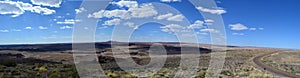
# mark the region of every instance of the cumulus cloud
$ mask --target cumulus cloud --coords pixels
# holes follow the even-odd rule
[[[62,26],[64,27],[60,27],[60,29],[72,29],[72,27],[70,26]]]
[[[168,19],[168,18],[173,16],[173,14],[172,13],[168,13],[168,14],[159,15],[159,16],[153,18],[159,20]]]
[[[88,11],[84,8],[82,7],[78,9],[75,9],[76,14],[81,13],[85,11]]]
[[[154,16],[158,14],[159,13],[155,10],[153,5],[151,4],[144,4],[138,7],[130,8],[129,7],[128,11],[131,12],[131,16],[137,18],[141,18]]]
[[[257,28],[249,28],[249,30],[257,30]]]
[[[75,22],[80,22],[80,20],[70,19],[65,19],[65,20],[61,22],[62,21],[55,22],[58,24],[75,24]]]
[[[171,25],[166,25],[159,28],[165,28],[174,29],[179,28],[183,28],[183,26],[176,24],[169,24]]]
[[[220,15],[226,13],[226,11],[222,9],[218,8],[220,9],[210,9],[199,6],[195,8],[197,8],[197,9],[203,12],[211,13],[212,14],[216,14]]]
[[[9,30],[0,30],[0,32],[9,32]]]
[[[136,25],[132,22],[124,22],[126,23],[122,24],[130,27],[134,27]]]
[[[167,20],[170,21],[183,21],[184,17],[184,16],[180,14],[181,15],[176,15],[168,18]]]
[[[161,31],[166,32],[173,32],[171,30],[167,29],[161,29]]]
[[[124,23],[123,24],[123,25],[131,27],[136,30],[136,28],[137,30],[139,26],[135,25],[135,23],[131,22],[126,22]]]
[[[245,30],[249,30],[253,31],[258,30],[264,30],[264,28],[258,28],[248,27],[240,23],[236,23],[238,24],[229,24],[230,29],[233,30],[238,31]]]
[[[104,17],[108,18],[117,17],[115,18],[127,19],[131,18],[131,17],[130,13],[126,10],[121,10],[117,9],[115,10],[101,10],[92,14],[89,14],[88,17],[91,18],[104,18]]]
[[[44,30],[49,28],[43,26],[39,26],[39,29]]]
[[[241,36],[246,34],[243,33],[234,33],[231,35],[240,35]]]
[[[62,0],[31,0],[32,4],[44,6],[55,7],[60,7],[60,5],[62,2]]]
[[[46,8],[45,8],[38,6],[34,6],[31,4],[18,1],[0,1],[0,14],[7,15],[12,15],[12,17],[16,17],[21,15],[25,13],[25,11],[27,11],[31,12],[45,15],[53,14],[57,11],[53,10],[50,9]]]
[[[113,10],[101,10],[99,11],[88,15],[89,18],[105,18],[103,17],[110,18],[114,18],[112,17],[117,18],[125,19],[136,18],[142,18],[154,16],[158,14],[158,12],[157,12],[152,4],[142,4],[141,6],[129,8],[128,10],[121,10],[117,9]]]
[[[162,2],[181,2],[181,0],[159,0]]]
[[[47,8],[43,8],[39,6],[35,6],[31,7],[31,9],[28,9],[28,11],[41,14],[48,15],[53,14],[57,11],[53,10],[51,10]]]
[[[138,7],[138,3],[135,1],[122,0],[117,2],[113,2],[110,4],[114,4],[119,6],[120,7],[126,7],[130,8],[134,7]]]
[[[219,33],[219,31],[215,29],[201,29],[200,32],[206,32],[215,33]]]
[[[204,23],[203,21],[198,20],[196,21],[192,24],[187,27],[187,28],[192,29],[198,28],[202,28]]]
[[[247,30],[250,29],[246,26],[242,24],[238,23],[236,24],[229,24],[230,29],[233,30],[239,31],[243,30]]]
[[[199,20],[197,20],[192,24],[187,26],[183,26],[176,24],[172,24],[166,25],[159,27],[161,28],[163,32],[191,32],[193,28],[194,29],[199,29],[203,28],[204,24],[204,22]],[[204,32],[209,32],[210,31],[214,33],[215,32],[219,32],[215,30],[214,32],[212,29],[206,29],[204,30],[200,30]]]
[[[170,24],[168,25],[163,26],[159,27],[161,28],[161,31],[166,32],[172,33],[175,32],[185,32],[184,28],[185,30],[185,27],[177,24]]]
[[[203,20],[207,23],[212,23],[216,21],[209,19],[205,19],[207,20]]]
[[[160,20],[164,20],[165,19],[169,21],[183,21],[184,17],[182,14],[174,15],[172,13],[168,13],[166,14],[165,14],[154,17],[154,19]]]
[[[21,9],[18,5],[17,7],[18,4],[16,2],[8,1],[0,1],[0,6],[1,4],[0,9],[0,14],[10,14],[13,16],[11,17],[16,17],[24,13],[24,9],[23,11],[22,8]]]
[[[106,21],[105,21],[103,25],[111,26],[114,25],[119,25],[121,21],[120,19],[114,19]]]
[[[28,27],[23,28],[29,30],[30,30],[34,29],[32,27],[28,26]]]

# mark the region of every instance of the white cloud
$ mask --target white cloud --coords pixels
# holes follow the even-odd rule
[[[53,10],[51,10],[47,8],[43,8],[39,6],[34,6],[29,9],[27,10],[29,11],[41,14],[48,15],[53,14],[57,11]]]
[[[80,22],[82,20],[69,19],[65,19],[63,22],[59,21],[55,23],[60,24],[75,24],[75,22]]]
[[[163,28],[174,29],[183,28],[183,26],[176,24],[169,24],[171,25],[166,25],[159,28]]]
[[[99,11],[88,15],[89,18],[104,18],[102,17],[110,18],[114,18],[112,17],[124,19],[137,18],[142,18],[154,16],[158,14],[159,13],[155,10],[153,5],[151,4],[142,4],[142,5],[138,7],[134,7],[130,8],[127,10],[121,10],[117,9],[113,10],[101,10]]]
[[[81,13],[85,11],[88,11],[84,8],[82,7],[78,9],[75,9],[76,14]]]
[[[64,27],[60,27],[60,29],[72,29],[72,27],[70,26],[62,26]]]
[[[9,30],[0,30],[0,32],[9,32]]]
[[[243,33],[234,33],[231,35],[240,35],[241,36],[246,34]]]
[[[183,29],[186,28],[182,26],[177,24],[170,24],[168,25],[163,26],[159,27],[161,28],[161,31],[170,33],[177,32],[185,32],[187,31]]]
[[[132,22],[125,22],[124,25],[131,27],[136,27],[136,25]]]
[[[91,18],[104,18],[102,17],[110,18],[115,17],[123,19],[127,19],[131,18],[130,13],[126,10],[121,10],[115,9],[117,10],[101,10],[92,14],[89,14],[88,17]]]
[[[128,11],[126,10],[112,10],[110,11],[105,11],[104,16],[108,18],[117,17],[124,19],[128,19],[131,18],[131,17]]]
[[[159,0],[162,2],[181,2],[181,0]]]
[[[204,20],[205,23],[203,24],[210,26],[211,24],[212,26],[215,21],[210,19],[209,19]]]
[[[131,16],[135,18],[141,18],[154,16],[158,14],[159,13],[155,10],[153,5],[151,4],[142,4],[141,6],[137,7],[129,8],[128,11],[131,12]]]
[[[239,24],[231,24],[228,26],[232,29],[231,30],[241,31],[239,30],[246,30],[250,29],[246,26],[242,24],[238,23]]]
[[[186,28],[192,29],[199,28],[203,27],[204,22],[199,20],[198,20],[194,22],[195,23],[190,25]]]
[[[256,28],[249,28],[249,30],[253,30],[253,31],[258,29]]]
[[[62,0],[31,0],[32,4],[45,6],[54,7],[60,7],[60,5],[62,2]]]
[[[203,21],[198,20],[196,21],[192,24],[188,26],[183,26],[176,24],[171,24],[159,27],[163,30],[160,31],[166,32],[170,32],[168,33],[175,32],[191,32],[191,29],[201,29],[203,27],[204,23]],[[208,29],[204,30],[201,31],[205,32],[207,31],[215,32],[219,32],[217,31],[212,31],[211,29],[207,30]]]
[[[160,15],[156,17],[153,18],[159,20],[164,20],[165,19],[169,21],[183,21],[184,17],[182,14],[174,15],[174,17],[172,13],[168,13],[166,14]]]
[[[28,30],[34,29],[32,27],[29,26],[27,27],[24,28]]]
[[[168,14],[159,15],[159,16],[153,18],[159,20],[168,19],[168,18],[173,16],[173,14],[172,13],[168,13]]]
[[[125,22],[123,25],[131,27],[136,30],[136,28],[137,30],[139,26],[135,25],[135,23],[131,22]]]
[[[103,25],[111,26],[114,25],[119,25],[121,21],[120,19],[111,19],[113,20],[109,20],[105,21]]]
[[[226,13],[226,11],[222,9],[218,8],[220,9],[210,9],[199,6],[195,8],[197,8],[197,9],[203,12],[211,13],[212,14],[216,14],[220,15]]]
[[[54,18],[66,18],[63,16],[57,16]]]
[[[184,17],[184,16],[180,14],[181,15],[176,15],[168,18],[167,20],[170,21],[183,21]]]
[[[124,0],[122,0],[118,2],[113,2],[110,4],[114,4],[119,6],[120,7],[127,7],[131,8],[134,7],[138,7],[138,3],[135,1],[130,1],[126,0],[128,1]]]
[[[238,23],[236,24],[229,24],[230,29],[233,30],[237,31],[246,30],[254,31],[257,30],[264,30],[264,28],[258,28],[248,27],[242,24]]]
[[[203,20],[207,23],[212,23],[216,21],[209,19],[205,19],[207,20]]]
[[[48,29],[47,27],[39,26],[39,29],[43,30]]]
[[[196,34],[204,35],[208,35],[208,33],[206,32],[197,32]]]
[[[34,6],[31,4],[18,1],[10,1],[6,0],[8,1],[0,1],[0,14],[7,15],[12,15],[12,17],[16,17],[25,13],[25,11],[34,12],[32,13],[37,13],[45,15],[53,14],[57,11],[46,8],[43,8],[39,6]]]
[[[16,17],[24,13],[24,9],[23,11],[21,7],[20,9],[20,5],[19,7],[18,4],[15,2],[9,1],[0,1],[0,6],[1,4],[0,9],[0,14],[10,14],[13,16],[11,17]]]
[[[167,29],[161,29],[161,31],[166,32],[173,32],[171,30]]]
[[[217,33],[219,33],[219,31],[214,29],[202,29],[199,31],[204,32]]]

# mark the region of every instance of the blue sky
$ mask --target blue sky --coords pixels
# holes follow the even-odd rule
[[[209,33],[218,33],[218,30],[208,28],[215,20],[203,19],[199,11],[210,13],[214,15],[220,15],[223,17],[227,40],[228,45],[248,46],[269,47],[287,48],[300,49],[300,44],[298,32],[300,28],[300,14],[299,8],[300,1],[298,0],[250,0],[216,0],[217,8],[196,6],[192,6],[187,0],[150,0],[128,1],[123,1],[115,0],[105,11],[107,12],[100,12],[100,10],[91,13],[89,17],[99,19],[96,35],[96,41],[108,41],[111,37],[114,26],[127,26],[132,28],[135,30],[130,41],[161,42],[173,42],[178,41],[174,33],[178,30],[170,30],[170,28],[175,28],[186,29],[193,29],[197,34],[199,43],[210,43],[210,37]],[[81,1],[63,0],[65,1],[57,0],[0,0],[0,44],[26,44],[49,43],[59,43],[72,42],[73,24],[82,21],[75,19],[77,13],[85,12],[88,8],[80,8]],[[140,26],[136,26],[137,22],[132,23],[130,22],[123,22],[123,20],[142,18],[153,18],[154,20],[170,22],[171,23],[175,22],[181,24],[174,24],[164,25],[156,23],[148,23]],[[163,9],[156,7],[148,2],[157,2],[169,5],[177,10],[180,13],[173,12],[169,13],[167,12],[163,12]],[[179,22],[186,20],[193,25],[185,25]],[[126,15],[126,13],[134,14],[137,9],[137,15]],[[142,8],[147,10],[139,12]],[[114,14],[125,14],[122,16]],[[110,15],[100,15],[106,13]],[[142,13],[142,17],[138,15]],[[142,6],[148,6],[145,8]],[[128,10],[130,9],[136,9],[134,10]]]

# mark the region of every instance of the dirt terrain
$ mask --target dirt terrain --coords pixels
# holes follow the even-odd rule
[[[258,66],[263,70],[267,71],[273,74],[277,75],[281,77],[288,77],[295,78],[300,77],[294,74],[283,71],[268,65],[269,64],[264,63],[263,60],[260,60],[266,57],[267,56],[280,52],[281,51],[276,51],[274,52],[261,55],[258,56],[253,59],[254,63]]]
[[[185,54],[180,52],[182,47],[192,47],[197,48],[201,51],[201,55],[197,58],[200,62],[197,70],[198,70],[196,78],[204,78],[205,75],[210,73],[206,72],[208,68],[212,52],[213,53],[222,53],[222,50],[214,50],[210,47],[213,46],[227,48],[226,53],[225,63],[222,71],[220,77],[225,78],[237,77],[250,78],[271,78],[281,74],[277,72],[269,71],[275,69],[262,62],[261,58],[267,55],[272,54],[280,49],[268,48],[247,47],[231,46],[210,45],[206,44],[199,44],[199,47],[193,46],[187,43],[182,44],[176,43],[159,43],[163,45],[167,52],[167,58],[166,62],[161,70],[152,76],[150,78],[167,77],[173,77],[179,65],[180,59],[181,61],[180,55]],[[52,78],[63,77],[70,77],[74,78],[78,77],[74,64],[72,44],[43,44],[39,45],[4,45],[0,46],[0,58],[3,62],[0,65],[0,78],[13,77],[48,77]],[[115,61],[113,57],[111,44],[125,44],[119,47],[127,48],[129,49],[129,53],[136,63],[142,65],[148,64],[151,59],[149,57],[149,52],[150,46],[154,43],[129,43],[129,45],[121,42],[101,42],[101,43],[95,43],[96,53],[98,57],[98,61],[105,71],[108,76],[113,78],[117,77],[126,78],[135,78],[137,77],[125,72],[119,68]],[[154,55],[158,58],[162,55]],[[266,72],[263,68],[268,68]],[[122,56],[122,53],[118,54]]]

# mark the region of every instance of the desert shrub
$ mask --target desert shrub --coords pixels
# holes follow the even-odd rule
[[[47,71],[46,67],[42,66],[40,67],[36,67],[34,70],[41,72],[46,72]]]
[[[138,78],[138,77],[128,74],[123,74],[122,73],[121,78]]]
[[[119,78],[119,74],[118,74],[115,72],[108,72],[105,74],[109,77],[114,78]]]
[[[246,72],[252,71],[248,68],[244,68],[243,70]]]
[[[271,75],[266,73],[262,74],[252,73],[246,78],[275,78]]]
[[[4,74],[2,73],[0,73],[0,78],[4,78]]]
[[[51,73],[49,73],[48,77],[51,78],[58,78],[59,76],[59,72],[56,70],[52,71]]]
[[[229,70],[223,70],[221,73],[221,74],[229,76],[234,76],[234,73]]]
[[[17,65],[17,63],[15,62],[9,61],[11,62],[5,62],[1,64],[7,67],[16,67]]]
[[[203,72],[199,74],[196,78],[205,78],[205,77],[207,73],[205,72]]]

